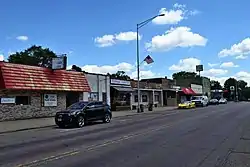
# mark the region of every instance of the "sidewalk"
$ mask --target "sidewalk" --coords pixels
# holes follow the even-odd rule
[[[50,117],[48,118],[40,118],[23,120],[9,121],[0,122],[0,134],[3,133],[13,132],[26,130],[43,128],[56,126],[54,121],[54,117]],[[117,117],[133,115],[140,114],[144,114],[142,113],[137,113],[136,110],[131,111],[131,110],[127,111],[114,111],[112,112],[113,116],[113,118]],[[146,108],[145,113],[152,113],[156,111],[168,111],[176,109],[176,107],[161,107],[157,108],[154,108],[154,111],[148,111]]]

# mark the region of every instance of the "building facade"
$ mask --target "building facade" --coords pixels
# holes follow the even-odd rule
[[[53,70],[46,68],[23,65],[0,62],[0,121],[33,118],[43,117],[54,116],[57,111],[64,110],[69,105],[80,100],[83,100],[83,96],[85,92],[90,92],[90,88],[84,74],[78,72],[61,70]]]
[[[110,76],[108,75],[99,74],[91,73],[84,72],[84,76],[85,75],[91,90],[91,92],[85,92],[83,97],[84,101],[102,101],[110,105],[111,104],[110,97]]]

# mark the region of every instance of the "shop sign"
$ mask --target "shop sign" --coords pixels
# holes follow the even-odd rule
[[[46,107],[57,106],[57,94],[44,94],[44,106]]]
[[[12,98],[1,98],[1,104],[14,104],[15,102],[15,97],[10,97]]]
[[[198,94],[202,94],[203,93],[202,86],[201,85],[191,84],[191,88],[194,92]]]
[[[115,79],[111,79],[111,84],[124,85],[129,85],[130,87],[130,81],[123,80]]]

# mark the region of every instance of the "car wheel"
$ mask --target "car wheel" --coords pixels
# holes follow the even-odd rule
[[[105,114],[103,121],[105,123],[110,123],[111,119],[110,114]]]
[[[63,124],[58,125],[59,128],[65,128],[65,125]]]
[[[77,117],[77,127],[81,128],[82,127],[85,125],[85,118],[84,117],[80,115],[80,116]]]

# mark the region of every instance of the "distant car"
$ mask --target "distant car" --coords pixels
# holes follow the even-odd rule
[[[184,102],[179,104],[178,107],[180,109],[184,109],[185,108],[186,109],[191,108],[195,108],[196,107],[194,102],[190,101],[186,101]]]
[[[110,108],[110,106],[101,102],[86,102],[82,101],[80,102],[74,103],[74,104],[70,106],[65,110],[56,113],[55,120],[56,125],[60,127],[64,127],[70,125],[74,125],[78,127],[82,127],[88,123],[86,122],[101,120],[105,123],[109,123],[111,121],[112,115]]]
[[[215,99],[211,99],[210,101],[209,99],[209,104],[212,105],[218,105],[219,104],[219,100]]]
[[[227,100],[225,98],[221,98],[219,101],[220,104],[227,104]]]

